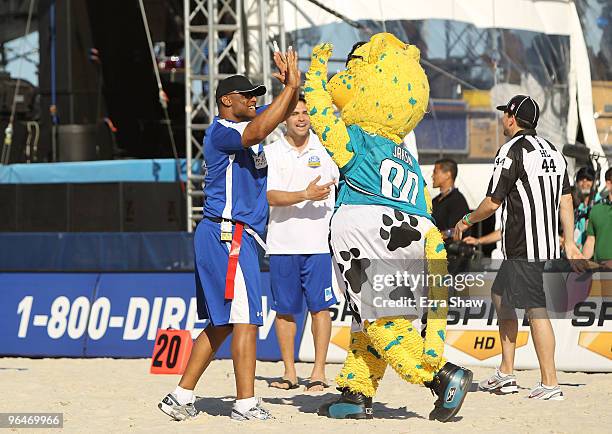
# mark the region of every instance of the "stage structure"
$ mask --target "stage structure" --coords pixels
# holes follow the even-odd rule
[[[272,89],[271,70],[271,50],[273,38],[278,38],[278,43],[283,51],[285,47],[284,29],[282,24],[283,8],[283,0],[185,0],[184,6],[185,60],[186,139],[187,195],[187,231],[192,232],[196,224],[202,217],[202,206],[203,196],[202,185],[205,168],[197,172],[192,170],[194,161],[202,161],[202,142],[205,130],[216,113],[216,104],[214,93],[219,80],[235,74],[245,74],[254,82],[262,83],[270,90]],[[271,92],[264,97],[267,104],[271,99]]]

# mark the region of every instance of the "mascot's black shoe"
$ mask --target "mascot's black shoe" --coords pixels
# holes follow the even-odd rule
[[[473,375],[472,371],[462,367],[456,366],[448,361],[441,370],[436,374],[431,382],[425,383],[425,386],[430,388],[438,397],[434,404],[434,408],[429,415],[429,419],[445,422],[458,413],[468,392],[472,382]]]
[[[348,388],[339,389],[343,394],[336,400],[325,404],[317,410],[320,416],[325,416],[338,419],[373,419],[372,404],[372,398],[366,396],[360,393],[356,393],[350,392]]]

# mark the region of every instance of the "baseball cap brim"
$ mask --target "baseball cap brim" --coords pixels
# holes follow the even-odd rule
[[[263,84],[253,85],[247,77],[240,75],[234,75],[220,81],[215,92],[216,99],[218,99],[222,96],[232,93],[241,93],[239,94],[248,93],[257,96],[261,96],[265,94],[267,90]]]
[[[507,109],[507,105],[499,105],[501,106],[497,106],[496,109],[500,111],[506,111]]]
[[[250,93],[256,96],[261,96],[265,94],[266,92],[266,87],[263,85],[257,85],[251,89],[241,90],[235,90],[235,92],[240,93]]]

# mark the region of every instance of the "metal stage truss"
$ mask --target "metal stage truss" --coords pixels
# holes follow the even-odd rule
[[[203,213],[203,195],[202,186],[205,170],[194,171],[193,166],[202,162],[204,132],[216,113],[216,103],[214,94],[218,81],[234,74],[244,74],[254,81],[263,83],[271,90],[271,54],[272,38],[277,37],[281,50],[285,50],[285,35],[282,21],[284,0],[184,0],[186,132],[186,144],[187,196],[187,231],[192,232]],[[271,92],[266,97],[266,103],[271,100]]]

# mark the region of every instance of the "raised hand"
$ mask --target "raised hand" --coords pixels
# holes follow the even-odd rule
[[[273,58],[276,66],[279,72],[272,73],[272,76],[276,78],[284,85],[286,81],[287,65],[287,58],[285,54],[280,51],[274,51]]]
[[[298,57],[296,52],[290,47],[288,48],[286,59],[287,57],[287,68],[285,76],[285,85],[292,88],[296,89],[300,87],[301,81],[301,73],[298,66]]]
[[[353,152],[348,150],[346,146],[350,140],[346,126],[340,117],[336,116],[334,112],[332,98],[326,88],[327,83],[328,63],[332,53],[333,47],[331,43],[324,43],[313,47],[310,66],[306,74],[306,81],[304,85],[304,92],[312,126],[324,146],[328,151],[339,168],[344,167],[354,156]]]
[[[273,58],[279,72],[274,72],[272,75],[280,81],[283,85],[295,88],[299,87],[301,80],[301,74],[297,66],[298,58],[297,53],[290,46],[285,54],[279,51],[275,51]]]
[[[332,54],[333,50],[333,46],[330,42],[326,42],[315,46],[312,51],[311,61],[311,65],[310,69],[319,70],[327,70],[327,65],[328,61]]]

